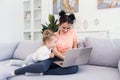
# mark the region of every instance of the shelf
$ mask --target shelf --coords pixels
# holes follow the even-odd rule
[[[24,19],[31,19],[31,11],[27,11],[25,12],[24,13]]]
[[[34,8],[34,10],[41,10],[41,7],[36,7],[38,8]]]
[[[24,12],[28,12],[32,10],[29,9],[25,9],[27,10],[24,10]]]
[[[41,4],[41,0],[24,0],[23,3],[24,8],[23,6],[24,10],[23,8],[24,17],[23,20],[24,18],[23,22],[24,20],[23,36],[23,39],[30,40],[36,40],[41,39],[41,29],[42,31],[41,26],[41,9],[42,11],[41,7],[42,9]]]
[[[25,1],[23,2],[27,1],[26,2],[31,0],[23,0]]]
[[[34,18],[34,21],[38,21],[38,19],[41,23],[41,18]]]
[[[79,34],[79,32],[82,33],[94,32],[107,32],[107,30],[80,30],[82,31],[77,31]]]
[[[34,8],[41,8],[41,0],[34,0]]]
[[[29,0],[25,1],[24,0],[23,6],[24,4],[24,8],[25,12],[26,10],[30,10],[31,9],[31,5],[29,4],[31,4],[30,0],[28,1]]]
[[[41,18],[41,11],[34,11],[34,13],[33,17],[36,19],[37,18]]]
[[[103,38],[109,38],[109,32],[105,30],[92,30],[94,31],[90,30],[85,30],[87,31],[77,31],[78,42],[80,39],[85,39],[86,37],[90,37]]]
[[[31,33],[30,32],[26,32],[25,34],[24,32],[24,39],[29,40],[31,40]]]
[[[30,21],[31,20],[31,16],[30,18],[24,18],[25,21]]]
[[[33,33],[34,39],[34,40],[38,40],[41,39],[41,32],[35,32]]]
[[[41,30],[34,29],[33,32],[41,32]]]

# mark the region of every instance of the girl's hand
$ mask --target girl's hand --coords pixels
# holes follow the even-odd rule
[[[48,57],[53,58],[55,56],[54,53],[52,53],[48,55],[50,56]]]

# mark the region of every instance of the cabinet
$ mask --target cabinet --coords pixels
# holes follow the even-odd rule
[[[30,40],[37,40],[41,38],[41,0],[23,0],[23,6],[24,18],[23,22],[24,21],[23,23],[25,24],[22,26],[24,26],[23,31],[23,39]]]

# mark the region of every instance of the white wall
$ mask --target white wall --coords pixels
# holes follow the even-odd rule
[[[48,15],[51,14],[52,14],[52,0],[42,0],[42,11],[41,9],[42,13],[42,22],[44,25],[47,21],[48,23]]]
[[[76,14],[77,20],[74,26],[80,30],[82,30],[83,29],[82,24],[85,19],[88,21],[88,30],[91,29],[102,29],[109,30],[110,32],[110,37],[113,38],[120,38],[119,33],[120,35],[120,30],[119,32],[120,26],[120,22],[119,24],[120,18],[120,8],[104,9],[98,10],[97,7],[97,0],[90,0],[88,3],[88,0],[80,0],[79,9],[79,13]],[[5,42],[18,41],[22,39],[23,18],[23,5],[22,0],[1,0],[0,5],[0,42]],[[52,0],[42,0],[42,15],[45,15],[43,16],[42,17],[42,23],[44,23],[48,22],[48,14],[51,14],[52,12]],[[97,19],[99,20],[99,24],[97,25],[94,24],[94,20]]]
[[[120,30],[119,32],[120,26],[120,8],[103,9],[99,9],[98,11],[97,6],[97,0],[89,0],[91,1],[85,0],[79,0],[79,13],[76,14],[77,20],[74,26],[74,27],[78,29],[79,27],[79,30],[83,30],[83,24],[82,24],[85,19],[88,21],[88,30],[93,30],[97,29],[104,30],[109,30],[110,38],[120,38],[120,36],[117,34],[120,34]],[[49,17],[45,15],[49,15],[47,14],[52,13],[52,3],[51,1],[53,0],[44,0],[44,3],[41,5],[44,5],[44,8],[47,8],[45,9],[48,13],[43,14],[44,16],[43,15],[44,21],[43,20],[44,24],[47,20],[48,18]],[[99,24],[97,25],[94,24],[95,19],[98,19],[99,20]],[[47,2],[47,7],[46,5]]]
[[[1,0],[0,3],[0,42],[9,42],[18,41],[22,39],[22,34],[21,36],[22,32],[22,21],[23,23],[22,19],[23,21],[22,16],[22,8],[23,10],[22,5],[22,0]]]
[[[80,4],[79,11],[81,12],[79,12],[81,20],[87,19],[88,21],[88,26],[91,30],[92,28],[97,29],[97,28],[102,29],[109,30],[110,34],[110,38],[120,38],[120,36],[117,34],[120,34],[120,30],[119,32],[120,26],[120,21],[119,23],[120,19],[120,8],[116,8],[104,9],[97,9],[97,0],[92,0],[88,2],[87,1],[89,0],[80,0]],[[94,24],[94,20],[97,19],[99,20],[99,24],[97,25]]]

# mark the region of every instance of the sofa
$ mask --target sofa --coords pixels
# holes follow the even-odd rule
[[[92,47],[92,51],[90,56],[89,59],[88,63],[84,65],[79,65],[79,70],[76,74],[64,75],[44,75],[42,76],[38,75],[30,76],[24,75],[20,75],[8,78],[7,80],[120,80],[120,71],[119,73],[120,67],[119,68],[120,64],[119,62],[120,58],[120,39],[102,39],[90,37],[87,37],[84,41],[80,41],[78,44],[78,48],[83,47]],[[20,67],[16,66],[11,66],[7,64],[11,61],[9,60],[23,60],[25,59],[27,55],[31,54],[36,50],[42,45],[42,41],[41,40],[33,41],[28,40],[24,40],[19,42],[5,43],[0,43],[0,75],[3,75],[3,73],[12,71]]]

